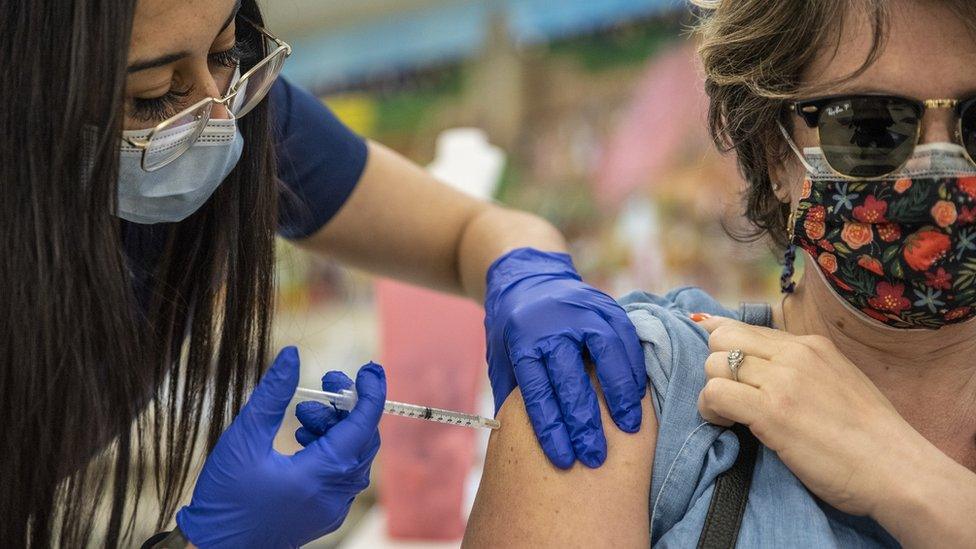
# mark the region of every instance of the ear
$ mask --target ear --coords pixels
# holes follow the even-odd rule
[[[766,157],[770,182],[774,194],[780,202],[793,205],[793,196],[799,196],[806,177],[806,169],[797,157],[798,152],[793,151],[789,144],[785,140],[785,136],[782,136],[776,151],[768,151]]]
[[[799,185],[803,184],[802,166],[794,166],[790,164],[800,164],[794,161],[789,157],[776,157],[771,154],[767,161],[770,183],[774,194],[781,203],[792,204],[792,197],[799,194],[800,189]],[[799,171],[795,168],[799,167]]]

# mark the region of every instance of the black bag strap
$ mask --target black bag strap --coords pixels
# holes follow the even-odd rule
[[[737,458],[731,468],[717,477],[708,511],[698,544],[698,549],[733,549],[736,545],[743,515],[745,510],[759,446],[759,442],[747,427],[735,423],[731,429],[738,438],[740,446]],[[766,303],[745,303],[740,303],[740,317],[743,322],[754,325],[772,327],[772,308]]]

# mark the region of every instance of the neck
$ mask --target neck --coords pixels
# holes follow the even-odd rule
[[[976,325],[976,321],[953,324],[937,330],[909,330],[892,328],[853,311],[830,287],[811,261],[805,257],[808,266],[794,293],[784,300],[778,316],[779,325],[795,335],[820,335],[829,338],[845,356],[856,365],[883,390],[890,389],[896,392],[930,390],[939,392],[943,398],[951,396],[945,392],[956,393],[959,397],[976,392]]]

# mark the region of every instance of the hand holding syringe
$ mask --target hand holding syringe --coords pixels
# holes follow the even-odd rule
[[[499,429],[501,425],[498,420],[487,418],[480,416],[425,406],[410,404],[387,400],[384,405],[384,413],[424,420],[475,428]],[[358,399],[355,389],[346,389],[339,392],[321,391],[300,387],[295,392],[295,397],[333,404],[338,410],[351,411],[354,407]]]

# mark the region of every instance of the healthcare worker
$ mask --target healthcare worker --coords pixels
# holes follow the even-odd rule
[[[270,444],[298,381],[299,358],[293,348],[282,351],[247,400],[247,393],[264,370],[271,324],[275,233],[294,241],[313,254],[329,255],[377,273],[484,300],[489,374],[497,406],[518,385],[543,450],[558,467],[601,465],[607,453],[597,401],[584,368],[584,355],[592,358],[614,421],[627,432],[639,430],[646,377],[635,331],[615,301],[580,280],[558,231],[538,217],[470,199],[436,182],[427,173],[384,147],[355,136],[311,95],[277,76],[291,48],[264,26],[255,0],[13,0],[0,3],[0,186],[0,422],[4,428],[0,466],[0,546],[81,545],[90,540],[96,523],[105,526],[98,541],[111,546],[126,542],[140,494],[153,488],[162,510],[158,529],[176,519],[165,546],[279,547],[299,545],[337,528],[355,495],[364,488],[379,441],[376,428],[386,390],[382,368],[369,364],[358,374],[359,406],[346,417],[320,405],[300,404],[298,440],[307,447],[293,456],[278,455]],[[212,450],[197,478],[190,462],[198,437]],[[324,378],[325,388],[348,387],[352,381],[333,373]],[[190,483],[195,485],[190,503],[176,511]]]

